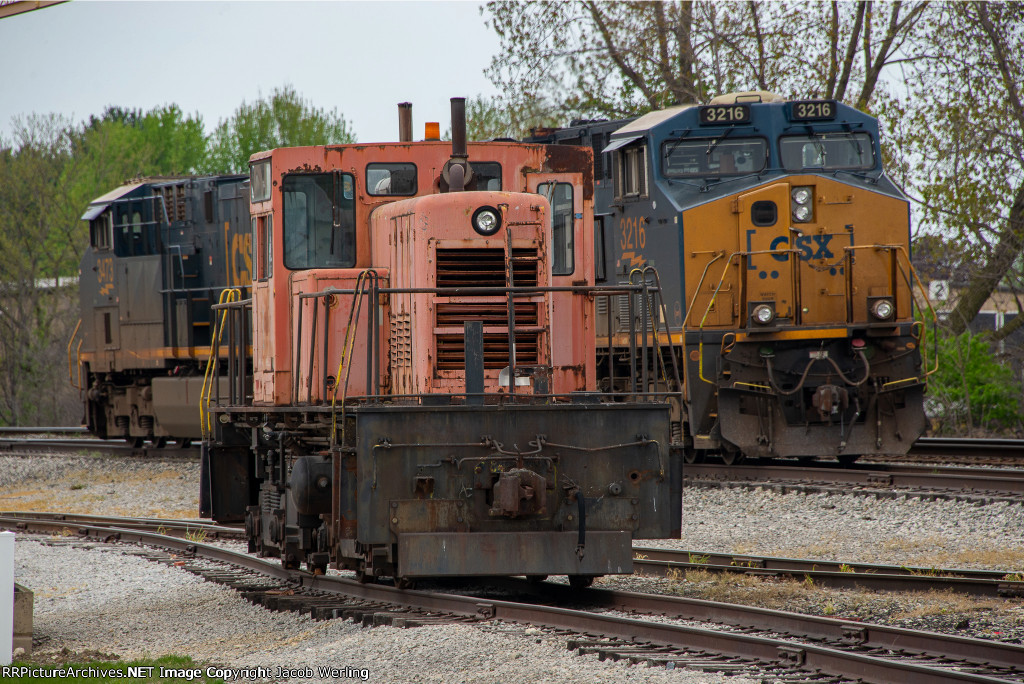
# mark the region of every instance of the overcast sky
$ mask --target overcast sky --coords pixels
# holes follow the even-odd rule
[[[336,109],[347,119],[359,142],[393,141],[398,139],[397,102],[413,102],[414,138],[422,138],[424,121],[439,121],[443,132],[450,123],[449,97],[496,93],[484,73],[499,42],[495,32],[486,27],[477,2],[323,1],[286,2],[110,1],[76,0],[0,20],[0,137],[10,140],[12,116],[35,113],[59,113],[80,121],[110,105],[147,110],[175,102],[187,113],[199,113],[209,131],[244,101],[250,102],[288,83],[317,107]]]

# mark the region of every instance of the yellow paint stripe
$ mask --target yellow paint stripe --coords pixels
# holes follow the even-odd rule
[[[769,340],[799,340],[829,338],[844,338],[850,335],[845,327],[837,329],[806,329],[775,331],[771,332],[767,331],[755,334],[742,333],[736,332],[736,342],[755,342]]]

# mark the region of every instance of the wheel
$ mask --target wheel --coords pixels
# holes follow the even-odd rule
[[[129,437],[131,436],[125,438],[126,442],[134,449],[141,449],[144,444],[144,438],[140,437]]]
[[[192,446],[192,439],[188,438],[183,438],[178,440],[178,446],[181,448],[188,448]]]
[[[745,459],[745,454],[740,451],[733,451],[723,450],[721,457],[724,463],[731,466],[741,464]]]
[[[362,569],[356,572],[356,578],[359,583],[363,584],[367,584],[374,583],[375,579],[374,575],[364,569]]]
[[[595,577],[587,575],[569,575],[568,578],[570,587],[576,590],[588,588],[593,584]]]
[[[400,590],[410,590],[415,588],[415,580],[410,578],[402,577],[394,577],[393,582],[395,587]]]
[[[703,450],[698,450],[690,448],[683,451],[684,462],[688,464],[697,464],[705,462],[706,452]]]
[[[167,437],[158,437],[153,443],[154,448],[158,449],[162,449],[166,447],[168,441]]]
[[[837,459],[840,464],[844,466],[850,466],[858,460],[860,456],[859,454],[844,454],[846,453],[837,455]]]

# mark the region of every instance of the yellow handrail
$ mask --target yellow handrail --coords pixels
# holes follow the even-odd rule
[[[67,354],[69,377],[69,383],[75,388],[81,390],[85,388],[82,386],[81,359],[80,349],[84,340],[80,340],[76,349],[76,357],[78,373],[78,380],[76,385],[73,374],[73,365],[71,353],[71,349],[80,329],[83,319],[79,319],[67,346]]]
[[[211,343],[210,354],[204,374],[204,378],[199,405],[202,436],[205,440],[212,430],[212,422],[209,409],[213,384],[212,380],[216,378],[216,372],[219,359],[219,346],[223,332],[228,311],[224,308],[221,312],[219,320],[214,312],[214,328],[211,334]],[[241,294],[240,288],[225,288],[219,295],[218,304],[225,304],[239,301]]]

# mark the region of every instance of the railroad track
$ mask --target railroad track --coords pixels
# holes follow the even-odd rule
[[[90,453],[100,453],[105,455],[162,458],[198,458],[200,451],[198,446],[182,447],[178,445],[170,445],[159,447],[151,443],[138,447],[130,444],[123,440],[103,440],[87,436],[72,438],[58,438],[46,436],[22,436],[18,437],[0,437],[0,454],[5,453],[27,455],[56,454],[69,455],[78,455]],[[13,434],[6,431],[11,428],[0,428],[0,434]]]
[[[1024,682],[1024,647],[1014,645],[697,600],[598,590],[574,591],[566,586],[513,580],[494,582],[535,600],[521,602],[435,592],[404,590],[347,579],[287,570],[278,564],[216,546],[144,530],[145,525],[165,525],[167,521],[131,520],[130,526],[75,523],[74,536],[66,537],[69,521],[49,516],[34,519],[26,514],[0,517],[0,527],[59,534],[53,543],[75,543],[81,539],[135,544],[133,553],[178,567],[235,588],[247,598],[276,610],[302,610],[317,618],[352,618],[365,625],[412,626],[439,622],[499,620],[534,625],[562,634],[569,648],[609,658],[669,667],[682,667],[783,679],[790,682]],[[610,610],[666,617],[641,619],[610,614]],[[582,603],[592,610],[560,608],[568,603]]]
[[[972,595],[1011,598],[1024,597],[1024,573],[1008,573],[1004,571],[929,568],[772,557],[639,547],[634,547],[634,569],[642,574],[660,577],[674,577],[691,570],[733,573],[767,577],[784,577],[802,580],[809,579],[816,585],[847,589],[910,591],[951,590]]]
[[[990,502],[995,501],[1024,502],[1024,470],[880,464],[856,464],[851,467],[841,467],[837,464],[815,464],[811,466],[789,462],[768,465],[750,464],[729,466],[710,463],[686,465],[683,470],[684,486],[719,487],[737,484],[764,486],[789,491],[820,493],[864,494],[887,498],[918,496],[925,498]]]

